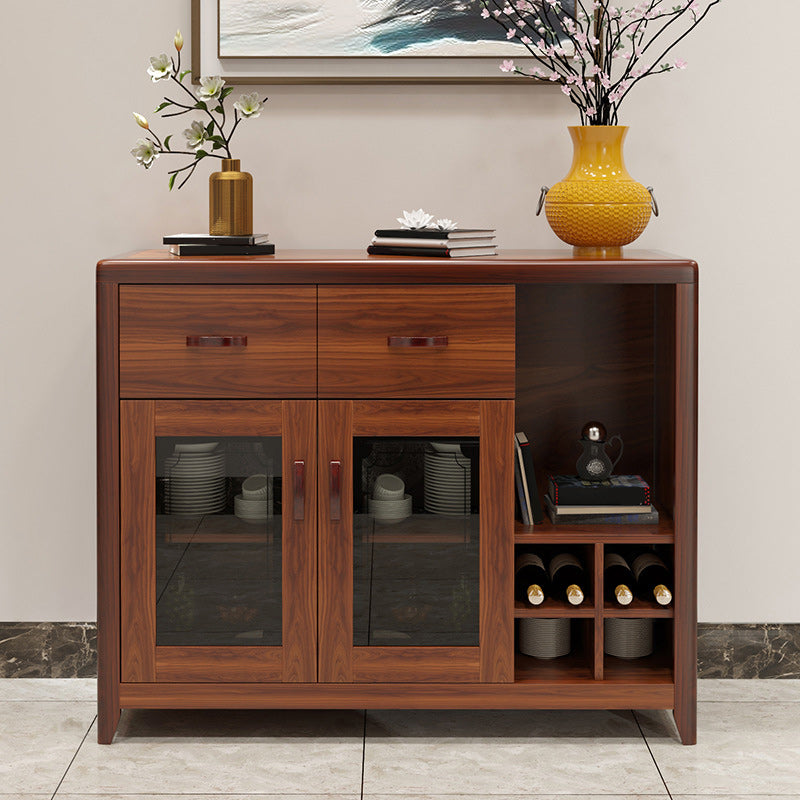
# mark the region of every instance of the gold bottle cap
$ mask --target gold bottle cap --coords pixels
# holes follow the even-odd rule
[[[544,602],[545,597],[544,593],[539,585],[533,584],[527,588],[527,597],[530,603],[535,606],[539,605]]]
[[[584,595],[581,589],[577,585],[573,584],[568,586],[566,591],[568,602],[573,605],[580,605],[584,599]]]
[[[629,587],[623,584],[619,584],[614,590],[615,596],[619,604],[625,606],[629,605],[633,599],[633,595]]]
[[[653,592],[657,603],[664,606],[669,604],[672,600],[672,594],[666,586],[659,584],[654,588]]]

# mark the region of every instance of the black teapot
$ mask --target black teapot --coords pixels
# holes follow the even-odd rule
[[[623,439],[617,434],[607,438],[606,426],[596,421],[590,421],[583,426],[579,443],[582,447],[582,452],[576,464],[576,470],[579,477],[585,481],[598,482],[605,480],[610,477],[614,468],[621,458],[623,451]],[[619,451],[613,463],[606,452],[606,447],[612,444],[616,439],[619,445]]]

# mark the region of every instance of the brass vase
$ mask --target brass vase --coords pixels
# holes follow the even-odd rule
[[[564,242],[572,245],[576,256],[595,257],[619,257],[622,247],[634,241],[644,231],[652,212],[658,213],[652,194],[652,190],[637,182],[627,172],[623,157],[623,142],[628,130],[627,126],[602,126],[572,126],[568,128],[572,139],[574,152],[572,165],[566,177],[550,189],[543,187],[542,194],[547,219],[556,235]]]
[[[253,233],[253,182],[250,173],[240,171],[240,159],[222,159],[220,172],[212,173],[209,178],[209,233],[213,235],[249,235]]]

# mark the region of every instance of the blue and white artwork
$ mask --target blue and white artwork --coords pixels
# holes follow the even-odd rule
[[[503,29],[480,17],[481,5],[475,0],[395,0],[219,0],[219,57],[366,57],[399,56],[425,57],[456,56],[514,56],[525,52],[521,45],[508,42]]]

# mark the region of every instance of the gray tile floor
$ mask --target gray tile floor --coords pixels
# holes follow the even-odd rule
[[[131,800],[158,798],[337,800],[450,800],[489,797],[493,800],[571,800],[575,798],[670,798],[800,798],[800,681],[701,681],[699,691],[699,744],[683,747],[667,712],[611,712],[241,711],[125,712],[113,746],[96,744],[94,680],[0,679],[0,799]]]

